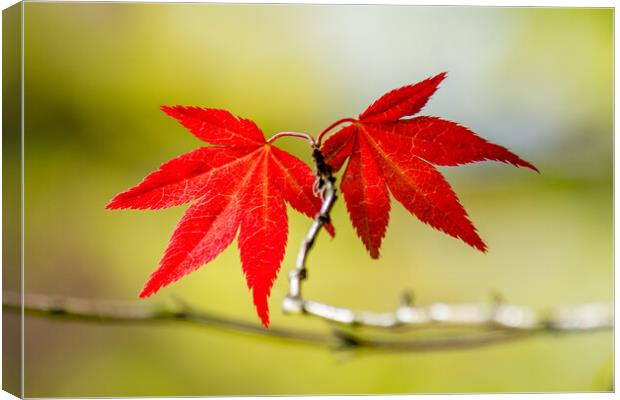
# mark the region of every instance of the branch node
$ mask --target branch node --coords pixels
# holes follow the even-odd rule
[[[505,303],[505,297],[498,291],[493,290],[490,294],[491,300],[494,306],[499,306],[504,303]]]
[[[350,333],[339,329],[332,330],[334,335],[339,341],[339,349],[342,350],[356,348],[363,346],[363,341],[356,337]]]
[[[300,268],[297,268],[290,271],[289,276],[289,280],[303,280],[307,278],[307,269],[304,267]]]
[[[304,305],[303,300],[299,297],[295,297],[290,295],[286,296],[282,304],[282,309],[285,313],[290,314],[300,314],[304,312]]]
[[[319,214],[317,217],[321,224],[326,225],[324,224],[329,224],[331,221],[331,219],[329,215]]]
[[[401,298],[401,306],[404,306],[409,307],[413,306],[415,298],[414,293],[410,290],[406,290],[402,293]]]

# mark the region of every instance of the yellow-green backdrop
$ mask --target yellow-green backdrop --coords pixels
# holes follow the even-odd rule
[[[413,289],[417,302],[487,302],[494,291],[511,301],[536,308],[612,299],[613,9],[201,4],[25,3],[25,292],[132,301],[153,271],[185,206],[162,211],[104,211],[111,196],[133,185],[165,161],[202,144],[158,109],[163,103],[223,108],[257,122],[267,135],[286,129],[315,134],[338,118],[356,115],[386,91],[448,70],[448,78],[422,112],[460,122],[490,140],[506,146],[539,167],[542,174],[493,163],[442,169],[490,248],[486,255],[421,223],[395,202],[380,261],[371,260],[351,227],[342,201],[333,210],[337,239],[321,236],[312,257],[307,296],[346,306],[378,310],[394,307],[403,289]],[[25,396],[106,396],[413,393],[611,390],[612,334],[607,332],[562,336],[550,335],[479,348],[420,353],[339,352],[176,324],[133,326],[45,320],[28,317],[25,326]],[[213,262],[144,302],[165,302],[175,295],[200,308],[252,321],[256,319],[234,244]],[[289,247],[271,299],[272,327],[288,326],[326,331],[322,322],[282,315],[279,306],[288,286],[285,278],[309,221],[291,210]],[[302,142],[286,138],[280,145],[308,162],[309,152]]]

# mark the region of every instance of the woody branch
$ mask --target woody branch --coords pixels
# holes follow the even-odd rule
[[[494,323],[489,317],[497,314],[490,305],[434,303],[428,306],[412,308],[415,312],[424,317],[410,326],[417,328],[437,328],[432,335],[404,339],[400,337],[396,339],[366,335],[333,325],[331,331],[326,332],[274,327],[265,330],[261,325],[197,309],[177,300],[174,304],[161,304],[130,301],[116,301],[78,298],[37,294],[26,294],[22,297],[18,292],[4,292],[3,297],[3,312],[28,315],[56,320],[71,320],[91,323],[122,324],[185,323],[206,328],[300,344],[340,349],[374,349],[384,351],[427,351],[478,347],[546,333],[569,333],[586,332],[611,328],[613,321],[612,305],[597,303],[561,307],[537,315],[525,307],[503,304],[504,310],[519,310],[520,314],[532,317],[527,324],[514,319],[511,326]],[[456,331],[454,330],[474,326],[482,329]],[[504,311],[504,318],[510,315],[514,317],[519,314]]]

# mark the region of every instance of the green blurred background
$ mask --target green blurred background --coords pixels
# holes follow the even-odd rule
[[[506,300],[540,309],[555,305],[612,300],[613,9],[566,9],[455,7],[194,4],[93,4],[25,3],[25,292],[104,299],[137,300],[137,294],[156,265],[185,206],[161,211],[104,211],[111,196],[132,186],[165,161],[202,144],[158,109],[161,104],[179,104],[223,108],[255,121],[269,135],[286,129],[315,134],[337,119],[355,115],[386,91],[448,70],[448,77],[422,113],[457,121],[496,143],[505,145],[540,168],[542,174],[493,163],[442,169],[490,248],[486,255],[419,222],[395,202],[380,261],[371,261],[351,227],[342,201],[335,208],[336,240],[322,235],[311,259],[307,296],[349,307],[381,310],[394,307],[403,289],[413,289],[417,302],[489,302],[491,292],[500,292]],[[610,331],[566,336],[545,336],[481,348],[418,353],[338,352],[177,324],[142,326],[104,325],[27,318],[25,328],[25,395],[29,397],[203,395],[345,394],[611,390],[612,386],[612,335]],[[234,244],[212,263],[158,293],[150,302],[167,302],[175,295],[199,308],[257,322]],[[286,277],[309,221],[291,210],[289,247],[271,299],[272,325],[328,331],[322,322],[282,315],[279,306],[287,289]],[[309,161],[308,149],[300,140],[283,139],[280,146]]]

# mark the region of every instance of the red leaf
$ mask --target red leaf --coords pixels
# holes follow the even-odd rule
[[[359,135],[354,146],[355,150],[351,157],[343,177],[342,188],[346,204],[353,224],[358,234],[373,258],[378,258],[380,245],[388,224],[390,207],[389,196],[385,183],[385,179],[371,152],[364,136]]]
[[[519,167],[526,167],[538,171],[536,167],[501,146],[491,143],[475,134],[470,130],[458,124],[435,117],[423,116],[401,121],[397,124],[391,124],[381,129],[402,137],[397,139],[391,134],[389,140],[397,141],[402,138],[400,145],[404,146],[402,151],[426,160],[435,165],[453,166],[468,163],[488,160],[509,163]]]
[[[340,169],[351,153],[355,135],[355,126],[346,126],[330,137],[328,141],[322,146],[322,151],[325,156],[325,161],[332,166],[332,168],[336,171]]]
[[[119,194],[105,207],[109,209],[158,209],[171,207],[187,203],[200,197],[213,185],[208,184],[215,174],[222,171],[229,170],[237,165],[247,163],[248,153],[253,149],[249,148],[238,149],[228,148],[203,147],[164,163],[158,170],[148,175],[141,183],[125,192]]]
[[[141,297],[147,297],[212,260],[230,245],[239,229],[238,242],[244,274],[259,316],[266,327],[269,323],[268,298],[284,255],[288,231],[285,201],[301,212],[312,217],[318,213],[321,201],[312,193],[314,179],[310,168],[298,159],[266,142],[262,133],[253,122],[235,117],[226,111],[193,107],[161,107],[168,114],[176,118],[198,138],[221,147],[206,147],[198,149],[167,162],[136,186],[116,196],[106,207],[110,209],[156,209],[178,205],[196,200],[183,217],[176,228],[157,270],[151,275],[140,294]]]
[[[402,87],[389,92],[376,101],[358,117],[365,122],[388,122],[395,121],[402,117],[406,116],[413,115],[420,111],[437,89],[439,85],[447,74],[443,72],[434,77],[425,80],[416,84]]]
[[[477,233],[467,214],[449,185],[433,165],[452,165],[489,160],[504,162],[538,171],[534,166],[503,147],[491,143],[458,124],[433,117],[401,118],[417,113],[423,107],[445,77],[443,73],[419,83],[394,90],[381,97],[359,116],[356,122],[339,130],[322,145],[327,162],[338,171],[349,157],[348,164],[342,178],[341,186],[351,220],[358,234],[373,258],[378,257],[380,245],[387,226],[390,208],[386,185],[395,198],[422,221],[482,251],[486,251],[486,246]]]
[[[288,227],[286,210],[283,198],[276,186],[271,171],[274,167],[273,162],[268,154],[264,154],[262,160],[260,160],[251,180],[252,184],[244,200],[238,244],[243,268],[248,286],[253,291],[253,299],[259,315],[264,325],[268,327],[269,321],[267,300],[283,258],[288,235]]]
[[[153,294],[163,287],[177,280],[215,258],[220,253],[231,243],[235,236],[238,228],[240,216],[239,203],[243,197],[251,174],[246,172],[245,176],[241,176],[238,185],[224,173],[218,178],[216,184],[206,195],[188,209],[179,223],[174,232],[158,268],[151,276],[141,292],[139,297],[147,297]]]
[[[377,142],[377,151],[384,176],[392,194],[402,204],[422,221],[452,236],[457,237],[474,247],[482,251],[486,251],[486,246],[477,234],[464,209],[460,204],[457,197],[443,177],[431,164],[419,158],[400,151],[391,153],[384,146],[389,147],[389,142],[384,141],[383,146]],[[369,129],[371,135],[378,137],[385,135],[382,131]]]
[[[223,110],[195,107],[175,106],[171,107],[163,106],[160,108],[166,113],[176,119],[193,134],[200,139],[215,145],[228,145],[237,147],[248,146],[253,147],[265,143],[265,139],[263,134],[253,121],[241,118],[237,118],[227,111]]]

